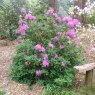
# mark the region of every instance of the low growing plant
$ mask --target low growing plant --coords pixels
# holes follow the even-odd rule
[[[44,14],[42,14],[35,16],[33,14],[26,12],[23,13],[19,22],[18,21],[19,26],[18,30],[16,32],[17,34],[22,36],[25,40],[21,44],[17,46],[17,49],[14,57],[13,58],[13,63],[11,66],[9,74],[11,78],[12,79],[18,82],[22,83],[26,83],[30,85],[36,83],[36,82],[40,82],[42,84],[46,85],[50,83],[51,84],[55,84],[62,87],[67,87],[72,85],[72,81],[74,77],[73,67],[76,65],[80,64],[82,60],[81,59],[81,50],[79,45],[78,47],[78,42],[76,38],[75,26],[78,24],[78,20],[76,19],[72,19],[71,17],[67,17],[63,18],[59,17],[57,13],[56,14],[52,8],[48,8],[50,9]]]

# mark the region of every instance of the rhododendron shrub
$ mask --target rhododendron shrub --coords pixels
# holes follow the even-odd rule
[[[80,62],[81,64],[81,52],[80,47],[79,47],[76,33],[75,28],[78,23],[78,21],[77,19],[73,19],[70,17],[63,18],[59,17],[57,13],[56,14],[52,8],[48,8],[50,9],[44,14],[42,14],[38,16],[34,16],[33,13],[27,13],[27,12],[22,15],[22,17],[19,22],[19,27],[17,31],[16,30],[17,34],[18,34],[25,38],[25,41],[23,42],[19,45],[17,47],[16,53],[13,59],[13,64],[11,65],[10,76],[12,79],[18,82],[32,84],[37,82],[41,82],[43,84],[54,83],[58,85],[60,85],[60,79],[62,84],[62,85],[67,86],[71,85],[74,76],[73,69],[74,66],[79,64]]]

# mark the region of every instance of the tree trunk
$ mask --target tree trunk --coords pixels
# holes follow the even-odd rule
[[[87,6],[85,5],[87,1],[88,0],[74,0],[74,6],[77,6],[81,9],[85,9],[83,8]],[[84,15],[79,16],[79,15],[75,13],[77,13],[77,9],[75,9],[74,12],[74,18],[75,18],[79,19],[82,24],[85,24],[85,19]]]
[[[54,8],[55,11],[59,10],[58,9],[58,1],[56,0],[48,0],[50,7]]]

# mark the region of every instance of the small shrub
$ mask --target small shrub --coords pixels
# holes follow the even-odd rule
[[[33,16],[33,13],[26,13],[22,14],[22,19],[20,19],[19,23],[19,27],[17,31],[16,31],[18,35],[22,35],[25,39],[25,41],[18,46],[14,57],[13,59],[13,63],[11,66],[11,68],[9,74],[12,79],[18,82],[23,83],[32,84],[38,82],[39,82],[42,84],[47,85],[48,83],[53,84],[55,84],[59,86],[70,86],[72,85],[72,81],[74,76],[73,67],[78,64],[81,63],[81,51],[79,45],[78,47],[78,42],[76,38],[75,26],[78,24],[78,20],[77,19],[73,19],[69,17],[63,18],[59,17],[58,14],[56,14],[52,8],[48,8],[50,9],[44,14],[42,14],[35,16]]]

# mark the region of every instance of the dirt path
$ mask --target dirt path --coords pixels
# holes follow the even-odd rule
[[[34,86],[32,91],[30,90],[29,90],[28,86],[21,84],[19,84],[11,80],[10,79],[8,76],[7,71],[11,63],[12,54],[15,52],[15,45],[11,44],[7,46],[0,46],[0,89],[2,89],[6,94],[7,95],[41,95],[41,87],[37,85]]]

